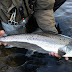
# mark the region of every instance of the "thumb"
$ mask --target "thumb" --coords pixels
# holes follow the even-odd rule
[[[0,30],[0,33],[3,34],[6,32],[4,30]]]
[[[0,37],[3,37],[3,34],[6,32],[4,30],[0,30]]]

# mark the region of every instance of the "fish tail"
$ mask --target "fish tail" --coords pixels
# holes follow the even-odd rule
[[[3,37],[9,36],[5,33],[4,32]]]
[[[2,41],[1,38],[3,37],[0,37],[0,43]]]
[[[3,37],[0,37],[0,43],[2,40],[2,38],[8,36],[5,32],[3,35]]]

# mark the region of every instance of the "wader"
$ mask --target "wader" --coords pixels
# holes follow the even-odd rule
[[[55,1],[56,0],[37,0],[36,3],[34,10],[35,9],[34,13],[35,11],[34,15],[37,21],[38,25],[42,31],[46,32],[50,31],[54,32],[58,32],[57,31],[55,27],[55,23],[56,25],[54,17],[53,8]]]

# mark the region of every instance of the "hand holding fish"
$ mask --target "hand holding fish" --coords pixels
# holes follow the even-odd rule
[[[0,37],[3,37],[4,32],[5,34],[4,30],[0,30]]]
[[[52,52],[48,54],[56,57],[61,58],[60,54],[59,56],[58,53],[57,53]],[[69,60],[69,58],[67,57],[65,57],[65,60]]]
[[[4,30],[0,30],[0,37],[3,37],[3,34],[5,34]],[[9,44],[5,43],[0,42],[0,45],[4,45],[5,46]]]

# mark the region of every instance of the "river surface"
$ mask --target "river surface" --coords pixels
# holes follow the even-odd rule
[[[28,54],[29,50],[22,48],[15,48],[17,47],[9,48],[5,48],[4,46],[0,46],[0,72],[72,72],[72,61],[70,60],[66,61],[64,58],[60,59],[57,58],[49,55],[48,54],[44,54],[36,52],[32,53],[34,54],[29,55],[32,51],[31,50],[29,54]]]
[[[66,35],[70,37],[72,37],[72,0],[67,0],[64,2],[65,3],[61,5],[60,8],[57,9],[54,14],[55,15],[55,19],[57,24],[55,24],[59,27],[57,28],[60,28],[61,34]]]

